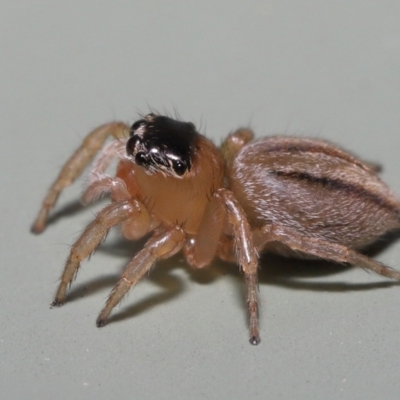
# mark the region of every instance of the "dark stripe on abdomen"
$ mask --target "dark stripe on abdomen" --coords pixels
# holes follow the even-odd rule
[[[290,179],[295,181],[304,182],[310,185],[318,185],[327,190],[344,192],[350,195],[356,196],[364,200],[365,199],[398,215],[399,215],[399,208],[387,201],[380,195],[353,183],[338,179],[334,179],[323,176],[316,176],[306,172],[290,171],[283,171],[271,170],[269,173],[278,177]]]

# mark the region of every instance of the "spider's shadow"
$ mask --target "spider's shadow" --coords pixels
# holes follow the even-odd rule
[[[265,253],[260,259],[259,282],[260,286],[269,285],[274,285],[294,290],[310,290],[320,292],[334,292],[357,291],[385,288],[399,284],[396,282],[379,280],[367,283],[347,283],[343,281],[329,282],[324,282],[320,280],[312,281],[313,278],[318,278],[342,272],[352,267],[321,260],[301,260],[286,258]],[[239,302],[245,307],[245,289],[242,275],[235,264],[215,260],[209,268],[198,270],[191,268],[184,260],[181,253],[169,259],[158,262],[151,271],[147,279],[159,287],[162,291],[150,295],[132,305],[126,306],[110,317],[109,323],[131,318],[163,303],[183,295],[187,286],[185,280],[173,273],[177,269],[185,270],[190,280],[199,284],[209,284],[225,276],[229,276],[237,282]],[[134,242],[119,238],[116,240],[110,241],[101,246],[98,251],[125,259],[120,270],[122,272],[129,259],[143,246],[145,240]],[[113,287],[120,277],[120,274],[111,274],[93,280],[85,284],[75,285],[69,296],[69,301],[109,288]],[[369,249],[368,254],[372,256],[388,245],[388,241],[383,241],[379,245]]]
[[[61,219],[78,214],[87,209],[91,205],[87,206],[84,206],[81,202],[81,201],[76,199],[76,200],[71,201],[64,205],[63,207],[56,211],[51,213],[47,221],[47,227],[51,226],[51,225],[56,223],[59,219]]]

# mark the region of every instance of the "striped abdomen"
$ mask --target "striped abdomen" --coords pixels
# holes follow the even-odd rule
[[[230,180],[230,187],[235,193],[245,210],[252,225],[257,227],[267,224],[283,225],[294,229],[307,236],[321,238],[356,248],[362,247],[372,242],[387,231],[400,227],[400,203],[385,184],[379,178],[375,172],[362,162],[344,151],[324,141],[309,139],[275,136],[256,141],[244,147],[233,162],[229,172]]]

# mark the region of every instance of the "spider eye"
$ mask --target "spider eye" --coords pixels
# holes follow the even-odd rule
[[[144,165],[146,162],[146,157],[144,153],[142,152],[138,152],[135,156],[135,160],[136,164],[140,165]]]
[[[172,164],[174,172],[178,175],[181,176],[186,172],[187,168],[187,166],[182,161],[178,160],[174,160]]]

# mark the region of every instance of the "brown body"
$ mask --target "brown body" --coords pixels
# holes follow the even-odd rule
[[[144,276],[158,259],[168,258],[182,249],[189,264],[196,268],[202,268],[210,264],[215,256],[238,263],[245,278],[251,343],[259,344],[257,285],[258,254],[264,250],[348,263],[400,281],[400,273],[357,252],[384,234],[400,227],[400,203],[377,175],[373,168],[340,149],[323,141],[279,136],[264,138],[253,142],[253,133],[246,129],[241,129],[228,136],[220,148],[198,133],[192,124],[173,120],[171,118],[149,114],[129,127],[120,123],[111,123],[98,128],[88,135],[83,144],[68,161],[49,191],[32,229],[37,234],[45,228],[48,212],[54,205],[60,192],[75,179],[103,145],[109,135],[118,140],[104,147],[91,172],[89,185],[83,196],[84,202],[92,201],[107,191],[113,202],[103,209],[81,235],[71,250],[52,306],[64,304],[67,289],[77,272],[81,261],[90,255],[113,226],[120,225],[122,234],[127,238],[135,240],[153,231],[145,247],[130,261],[97,320],[98,327],[105,324],[111,312],[128,290]],[[113,156],[120,159],[115,177],[107,176],[105,172]]]

